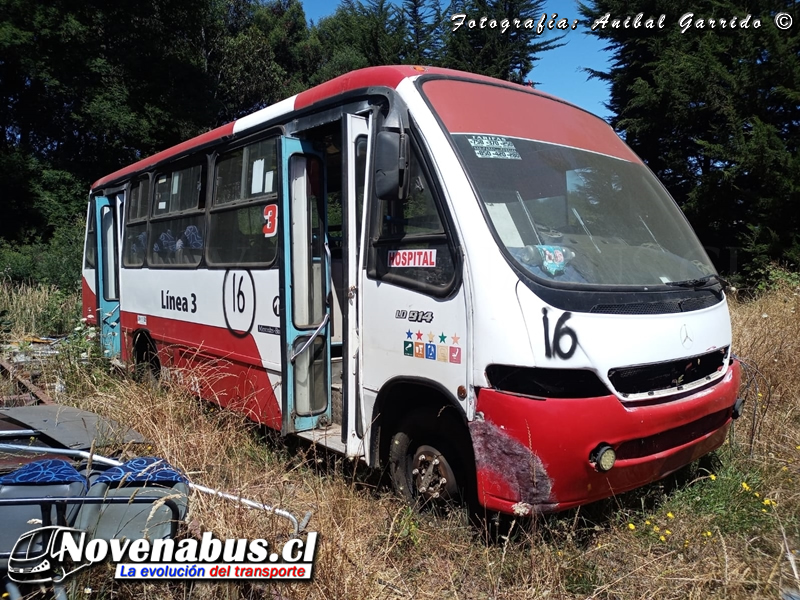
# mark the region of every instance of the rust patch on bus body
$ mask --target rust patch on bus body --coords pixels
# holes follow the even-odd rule
[[[513,494],[513,498],[508,499],[532,505],[550,503],[552,483],[539,457],[528,447],[513,437],[508,432],[492,423],[484,420],[475,420],[469,424],[472,438],[477,470]],[[527,507],[522,514],[529,512]]]

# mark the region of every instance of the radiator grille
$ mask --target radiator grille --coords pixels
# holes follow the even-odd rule
[[[653,455],[688,443],[715,431],[724,425],[731,416],[732,410],[728,408],[717,412],[685,425],[651,436],[622,443],[616,450],[617,458],[621,460],[639,458]]]
[[[677,313],[694,311],[710,307],[722,301],[722,298],[712,294],[684,299],[656,302],[647,302],[620,304],[598,304],[592,307],[590,313],[626,315],[648,315]]]
[[[684,386],[700,380],[722,369],[728,351],[727,347],[697,356],[666,362],[611,369],[608,373],[609,379],[617,391],[622,394],[639,394]]]

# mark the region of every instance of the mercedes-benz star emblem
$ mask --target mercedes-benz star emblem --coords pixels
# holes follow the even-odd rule
[[[684,324],[680,330],[680,335],[681,343],[685,349],[690,348],[693,344],[693,340],[689,332],[687,325]]]

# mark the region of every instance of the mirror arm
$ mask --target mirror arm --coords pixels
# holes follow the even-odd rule
[[[403,130],[401,125],[400,136],[400,145],[398,161],[399,165],[399,179],[398,200],[406,200],[408,189],[407,180],[406,182],[409,163],[407,147],[408,145],[408,134]]]

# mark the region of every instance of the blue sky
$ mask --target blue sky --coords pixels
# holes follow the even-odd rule
[[[603,43],[593,36],[587,34],[590,28],[581,22],[575,30],[569,29],[563,41],[567,43],[563,47],[541,54],[530,79],[539,83],[536,88],[567,100],[604,118],[611,115],[603,105],[608,99],[608,89],[605,84],[596,80],[588,80],[583,68],[606,70],[609,58],[608,53],[603,51]],[[550,16],[554,13],[558,13],[558,19],[567,18],[570,23],[579,18],[577,0],[547,0],[545,8]],[[332,14],[339,3],[328,0],[301,0],[308,19],[316,22],[322,17]],[[535,15],[537,22],[541,15]],[[555,31],[550,34],[555,37]]]

